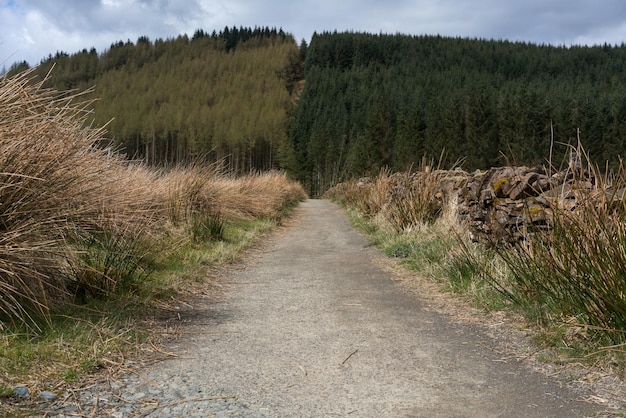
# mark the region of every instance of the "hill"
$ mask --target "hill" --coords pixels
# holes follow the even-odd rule
[[[346,178],[377,173],[381,167],[389,167],[394,171],[405,170],[424,156],[437,159],[445,149],[448,163],[463,160],[465,169],[488,168],[510,162],[529,165],[544,164],[551,151],[560,158],[566,151],[564,144],[576,142],[579,132],[593,161],[617,163],[626,148],[622,133],[626,127],[626,95],[622,87],[626,80],[626,47],[558,47],[501,41],[439,37],[326,32],[313,35],[306,58],[306,84],[290,133],[299,163],[299,177],[314,195]]]
[[[192,37],[118,42],[99,55],[94,49],[71,54],[58,53],[43,60],[37,71],[41,78],[50,73],[47,85],[59,89],[84,89],[94,86],[93,123],[108,124],[109,136],[130,156],[160,166],[198,159],[225,160],[234,172],[280,168],[290,171],[314,196],[345,179],[378,173],[381,166],[402,172],[424,157],[437,160],[445,150],[445,166],[461,161],[465,170],[484,169],[510,162],[516,165],[543,165],[550,154],[558,167],[570,144],[581,138],[593,161],[616,166],[626,149],[622,132],[626,132],[625,46],[561,47],[504,41],[442,37],[326,32],[314,35],[309,44],[296,45],[292,36],[274,28],[230,28],[210,34],[199,29]]]
[[[291,106],[290,95],[297,81],[303,77],[299,49],[292,37],[281,30],[266,28],[233,28],[210,34],[198,29],[191,39],[185,35],[172,39],[152,41],[143,36],[135,42],[117,42],[100,55],[93,49],[70,54],[60,52],[43,60],[36,70],[39,79],[49,74],[46,86],[59,90],[76,89],[80,91],[93,87],[93,121],[98,125],[108,124],[107,128],[116,145],[131,157],[144,159],[154,165],[174,164],[199,158],[213,161],[224,159],[232,170],[245,173],[252,169],[263,170],[278,167],[281,158],[289,158],[285,153],[287,112]],[[18,65],[13,68],[14,72],[23,69]]]

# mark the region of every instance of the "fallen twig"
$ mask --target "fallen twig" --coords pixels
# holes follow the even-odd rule
[[[298,364],[298,366],[303,372],[306,377],[308,374],[305,368]]]
[[[93,409],[89,416],[91,418],[93,418],[97,416],[98,412],[99,401],[99,397],[97,394],[94,400],[94,404]]]
[[[175,353],[169,352],[164,351],[159,348],[152,342],[150,342],[150,344],[154,350],[166,356],[171,357],[177,357],[179,356]]]
[[[359,349],[354,350],[350,355],[349,355],[345,358],[341,364],[342,365],[344,365],[353,355],[359,351]]]

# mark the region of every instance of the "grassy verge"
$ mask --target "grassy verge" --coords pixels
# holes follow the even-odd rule
[[[158,353],[159,334],[152,334],[154,321],[173,305],[194,296],[195,291],[204,294],[212,291],[216,279],[211,277],[210,269],[237,260],[245,250],[257,242],[277,225],[276,220],[260,219],[256,220],[241,220],[226,224],[222,239],[205,241],[189,240],[182,242],[161,242],[167,249],[160,252],[151,261],[151,273],[148,279],[136,284],[131,291],[119,292],[106,298],[91,298],[85,305],[68,305],[50,312],[48,322],[35,333],[28,327],[4,329],[0,334],[0,413],[21,415],[25,412],[24,405],[18,407],[16,400],[11,398],[14,388],[21,385],[28,387],[33,400],[37,400],[37,393],[46,390],[57,394],[99,371],[123,367],[127,359]]]
[[[525,318],[524,328],[533,329],[534,341],[544,360],[562,364],[582,364],[599,368],[623,380],[626,374],[626,328],[624,320],[626,277],[624,222],[624,200],[612,198],[624,188],[624,171],[614,174],[594,175],[596,188],[579,198],[576,210],[561,208],[557,201],[552,208],[554,219],[553,227],[530,231],[525,240],[511,245],[486,245],[471,243],[466,225],[456,215],[454,191],[443,191],[441,205],[436,205],[437,188],[429,181],[423,179],[413,183],[408,193],[402,183],[409,175],[390,176],[387,172],[369,182],[347,182],[331,191],[328,197],[347,206],[355,224],[370,235],[371,241],[391,257],[400,258],[405,267],[440,284],[443,291],[453,291],[484,311],[506,311]],[[419,179],[430,174],[421,172],[410,176]],[[412,201],[398,205],[398,196]],[[423,194],[419,199],[414,194]]]
[[[414,227],[410,230],[399,232],[380,219],[365,217],[355,208],[348,208],[348,213],[353,225],[370,236],[370,243],[380,249],[389,257],[398,259],[403,267],[439,284],[441,292],[451,292],[460,295],[475,307],[483,308],[488,311],[502,309],[511,303],[502,294],[495,289],[474,263],[480,258],[484,263],[493,262],[493,255],[486,249],[473,248],[473,258],[468,261],[458,241],[459,227],[442,220]]]
[[[18,384],[27,386],[33,400],[42,389],[55,392],[98,370],[119,367],[128,356],[156,349],[149,325],[150,319],[173,300],[185,298],[196,290],[210,287],[207,269],[233,260],[252,243],[257,241],[306,196],[301,186],[289,180],[284,173],[271,172],[232,177],[216,166],[198,164],[171,168],[167,173],[128,160],[103,144],[107,142],[103,131],[89,127],[84,104],[71,97],[30,84],[27,73],[0,80],[0,415],[7,415],[8,396]]]

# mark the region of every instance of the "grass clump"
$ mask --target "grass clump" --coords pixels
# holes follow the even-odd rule
[[[192,234],[194,241],[203,242],[214,240],[223,240],[226,227],[226,220],[218,214],[215,215],[207,215],[203,217],[195,217],[192,222]]]
[[[71,274],[81,262],[81,247],[103,231],[117,236],[136,235],[138,230],[150,224],[151,220],[140,208],[151,208],[154,201],[138,190],[138,186],[124,180],[127,170],[126,164],[109,149],[101,148],[102,130],[85,128],[85,104],[72,105],[75,97],[67,97],[28,83],[27,73],[0,81],[0,199],[0,291],[4,297],[0,299],[0,323],[20,324],[25,323],[35,328],[39,326],[40,318],[47,318],[51,307],[72,301],[68,285],[77,280]]]
[[[33,393],[38,389],[51,389],[82,378],[88,373],[122,363],[126,355],[149,341],[146,322],[168,300],[174,300],[192,292],[196,285],[207,286],[207,267],[233,259],[273,226],[306,196],[301,186],[279,172],[258,173],[240,177],[230,175],[218,165],[195,164],[172,168],[166,173],[126,159],[107,146],[105,131],[88,125],[87,103],[80,102],[80,95],[69,96],[45,88],[29,79],[31,71],[0,80],[0,380],[2,393],[19,384],[27,384]]]
[[[90,233],[89,237],[75,244],[76,255],[71,266],[71,270],[66,287],[71,294],[73,301],[80,304],[85,304],[89,298],[102,297],[124,291],[129,291],[147,278],[151,269],[148,260],[152,248],[151,244],[145,242],[145,237],[137,236],[128,233],[122,234],[110,230]]]
[[[597,169],[589,165],[587,169],[595,181],[594,189],[582,188],[577,191],[576,207],[564,204],[563,199],[556,200],[551,207],[553,218],[552,228],[532,231],[525,241],[508,248],[500,248],[497,253],[507,265],[511,273],[506,283],[494,279],[495,284],[506,290],[511,299],[533,311],[541,325],[561,322],[576,326],[584,326],[589,330],[588,338],[612,345],[626,345],[626,201],[615,196],[626,188],[626,174],[622,167],[618,172],[601,175]]]
[[[387,170],[382,170],[374,180],[368,178],[357,180],[353,180],[340,184],[327,192],[324,196],[345,205],[355,207],[361,215],[370,218],[378,216],[383,217],[388,224],[397,231],[401,232],[426,223],[432,223],[442,215],[445,205],[446,195],[444,173],[439,170],[431,173],[432,161],[429,165],[424,159],[419,170],[413,172],[399,173],[391,173]]]

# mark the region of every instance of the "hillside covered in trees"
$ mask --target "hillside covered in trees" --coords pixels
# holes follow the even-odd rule
[[[93,103],[95,124],[100,125],[109,123],[107,130],[117,146],[132,158],[140,158],[154,165],[175,164],[198,159],[224,160],[234,172],[246,172],[252,169],[264,170],[278,167],[287,152],[287,111],[291,104],[290,95],[298,80],[303,78],[302,61],[299,50],[292,37],[281,30],[266,28],[233,28],[211,33],[197,30],[192,38],[181,36],[174,39],[151,41],[143,36],[135,42],[117,42],[100,55],[93,49],[71,54],[59,52],[43,60],[35,72],[38,80],[50,74],[46,86],[59,90],[74,89],[81,91],[93,87],[93,93],[88,96],[98,99]],[[12,73],[25,68],[23,64],[14,66]]]
[[[403,171],[424,156],[437,159],[445,149],[448,165],[462,158],[464,169],[483,169],[511,162],[528,165],[545,164],[554,138],[554,155],[561,157],[565,150],[563,143],[575,143],[578,131],[593,160],[601,164],[606,160],[616,163],[619,155],[626,152],[626,47],[559,47],[507,42],[425,36],[379,35],[359,33],[324,33],[314,35],[309,46],[305,65],[306,83],[290,133],[299,161],[299,178],[315,194],[348,177],[377,173],[381,166]]]
[[[274,28],[232,28],[210,33],[199,30],[190,38],[185,35],[173,39],[152,41],[146,38],[114,44],[101,54],[92,49],[72,54],[58,53],[43,60],[35,71],[41,78],[50,72],[48,86],[64,90],[93,88],[95,124],[108,124],[109,137],[132,158],[142,158],[154,165],[174,164],[197,159],[225,160],[235,172],[273,168],[286,169],[314,195],[347,178],[377,173],[381,167],[404,171],[424,156],[436,159],[445,151],[447,166],[462,159],[464,169],[488,168],[510,162],[527,165],[545,164],[550,154],[558,166],[568,143],[574,143],[579,135],[594,162],[617,164],[621,155],[626,155],[626,46],[560,47],[503,41],[421,36],[326,32],[314,35],[309,44],[297,45],[292,36]],[[15,65],[12,72],[23,69],[23,65]]]

